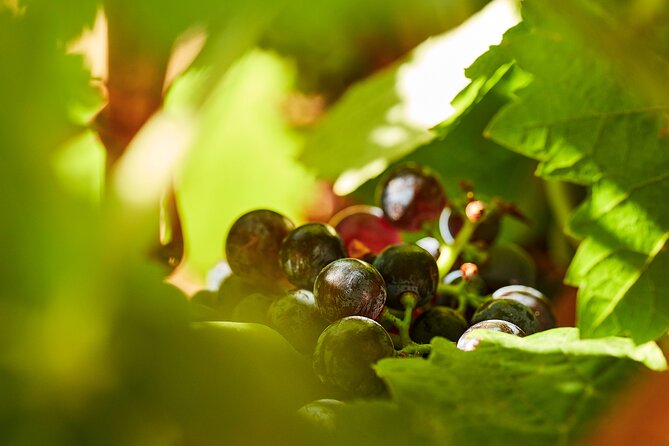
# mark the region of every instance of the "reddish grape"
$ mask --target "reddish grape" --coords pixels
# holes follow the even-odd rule
[[[343,239],[350,257],[361,258],[368,253],[377,254],[388,246],[402,242],[400,232],[385,218],[382,209],[370,206],[359,205],[349,207],[339,212],[329,222]]]
[[[380,203],[386,217],[394,226],[407,231],[419,231],[425,223],[437,220],[447,203],[445,192],[438,178],[427,168],[414,164],[405,164],[397,167],[389,172],[380,183]]]

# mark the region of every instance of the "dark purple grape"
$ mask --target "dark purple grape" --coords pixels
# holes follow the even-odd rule
[[[464,216],[446,207],[441,214],[439,220],[439,229],[443,239],[448,243],[452,243],[464,224]],[[475,242],[481,242],[487,245],[492,244],[499,234],[501,223],[501,218],[499,214],[494,214],[485,218],[477,227],[469,240]]]
[[[357,205],[346,208],[339,212],[329,221],[344,241],[349,257],[360,258],[368,252],[372,254],[378,254],[388,246],[402,242],[400,232],[383,216],[383,211],[379,208],[361,205]]]
[[[241,216],[232,226],[227,236],[225,249],[227,260],[232,271],[247,282],[271,285],[283,279],[283,273],[279,264],[279,251],[283,240],[294,227],[293,223],[285,217],[273,211],[267,210],[255,210]]]
[[[411,338],[418,343],[429,343],[433,337],[440,336],[456,342],[467,329],[468,325],[464,318],[457,312],[450,308],[436,306],[420,314],[413,323],[411,330]]]
[[[556,323],[551,304],[549,300],[539,291],[530,287],[519,285],[510,285],[497,290],[492,294],[493,299],[509,299],[517,301],[527,306],[533,311],[541,326],[541,330],[547,330],[555,327]]]
[[[475,330],[492,330],[522,337],[526,335],[521,328],[510,322],[503,320],[487,320],[474,324],[465,331],[457,342],[457,348],[464,351],[471,351],[477,348],[480,342],[480,338],[471,333]]]
[[[306,354],[311,354],[314,350],[318,337],[328,324],[321,316],[316,306],[313,294],[306,290],[294,290],[273,302],[269,309],[268,314],[271,326],[275,329],[299,351]]]
[[[534,286],[536,281],[536,268],[531,257],[521,248],[514,244],[506,243],[492,246],[489,250],[487,259],[479,265],[479,274],[488,287],[489,292],[508,285],[519,285]]]
[[[319,337],[313,359],[313,365],[315,373],[323,383],[332,385],[348,394],[359,396],[366,396],[379,395],[385,391],[385,386],[373,370],[372,365],[381,359],[394,356],[394,345],[389,335],[381,325],[370,319],[359,316],[352,316],[338,320],[327,327]]]
[[[439,271],[435,260],[428,252],[416,245],[410,244],[401,244],[386,248],[375,260],[374,265],[381,274],[386,283],[387,295],[386,305],[392,308],[399,309],[404,308],[400,300],[403,293],[408,292],[415,293],[418,299],[418,306],[425,304],[435,296],[439,279]]]
[[[380,183],[380,203],[386,217],[394,226],[407,231],[419,231],[426,222],[436,221],[447,203],[445,193],[439,179],[427,168],[414,164],[405,164],[397,167],[387,173]]]
[[[346,258],[337,260],[326,266],[317,276],[314,286],[314,295],[319,312],[329,322],[345,317],[355,315],[364,316],[368,318],[375,319],[379,316],[386,302],[386,287],[382,276],[372,265],[357,259]]]
[[[504,320],[512,323],[522,329],[528,336],[541,330],[541,325],[535,316],[533,311],[525,305],[515,300],[507,299],[494,299],[488,301],[481,305],[471,319],[474,324],[487,320]]]
[[[312,291],[316,277],[321,270],[332,261],[346,257],[346,251],[343,241],[331,226],[321,223],[308,223],[295,229],[288,234],[282,243],[279,255],[280,264],[287,278],[294,286]]]

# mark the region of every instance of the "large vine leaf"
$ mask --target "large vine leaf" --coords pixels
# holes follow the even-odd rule
[[[578,320],[584,337],[597,337],[615,335],[631,336],[638,343],[659,337],[669,326],[669,283],[665,272],[668,261],[665,246],[669,233],[669,209],[662,204],[669,191],[669,145],[665,136],[666,118],[669,102],[661,95],[653,97],[638,95],[633,80],[622,76],[613,63],[571,32],[541,12],[540,7],[529,1],[524,11],[525,22],[506,34],[501,45],[490,51],[504,55],[534,77],[532,83],[519,94],[518,100],[499,113],[489,126],[488,133],[493,140],[513,150],[540,161],[538,175],[591,186],[590,196],[575,213],[570,228],[572,233],[584,239],[570,267],[566,281],[579,287]]]
[[[419,359],[383,360],[377,366],[377,373],[389,383],[393,402],[360,403],[340,411],[335,436],[337,444],[362,445],[373,439],[376,444],[473,445],[484,444],[517,445],[571,444],[605,405],[612,393],[642,364],[657,370],[666,368],[665,359],[654,342],[637,347],[630,339],[614,338],[581,341],[576,328],[560,328],[523,338],[492,332],[480,333],[484,341],[473,352],[463,352],[442,338],[433,339],[433,352],[428,360]]]

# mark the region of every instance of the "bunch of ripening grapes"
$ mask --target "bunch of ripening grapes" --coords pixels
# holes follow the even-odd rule
[[[350,395],[376,395],[384,392],[384,385],[370,366],[384,357],[428,356],[432,337],[439,336],[455,342],[460,350],[474,350],[478,344],[475,329],[494,330],[521,337],[554,327],[555,321],[549,301],[534,287],[536,270],[529,256],[515,245],[494,244],[502,215],[515,213],[513,207],[496,200],[486,203],[475,199],[470,190],[462,203],[448,201],[438,178],[428,168],[407,163],[389,171],[381,182],[378,195],[380,207],[352,206],[336,214],[329,223],[308,223],[296,228],[286,217],[269,210],[254,210],[243,215],[234,223],[227,237],[225,251],[228,264],[233,274],[222,283],[218,293],[196,295],[193,300],[235,320],[266,323],[280,333],[300,352],[313,356],[314,371],[322,382]],[[402,239],[417,233],[432,235],[413,243],[402,243]]]

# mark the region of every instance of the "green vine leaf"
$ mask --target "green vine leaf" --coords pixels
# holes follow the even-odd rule
[[[642,364],[656,370],[666,369],[665,358],[653,342],[638,347],[630,339],[616,338],[581,340],[576,328],[559,328],[523,338],[492,332],[480,332],[482,342],[476,350],[464,353],[442,338],[433,339],[433,352],[428,360],[419,359],[383,360],[377,366],[377,373],[388,382],[393,398],[393,403],[360,403],[343,410],[339,415],[338,444],[363,444],[368,438],[383,438],[384,444],[467,445],[487,444],[498,445],[572,444],[594,416],[606,405],[612,389],[618,388]],[[400,429],[391,427],[399,423]]]
[[[525,22],[507,33],[503,42],[490,52],[503,54],[534,78],[529,86],[518,93],[518,99],[500,112],[488,126],[487,135],[495,141],[517,152],[540,161],[537,174],[543,177],[590,186],[590,195],[574,214],[569,230],[574,235],[584,239],[569,269],[566,282],[579,287],[578,320],[584,337],[600,337],[614,335],[629,336],[639,343],[658,338],[669,328],[669,280],[665,273],[668,262],[665,246],[669,233],[669,209],[662,204],[669,191],[669,143],[665,136],[666,118],[669,104],[661,95],[654,97],[639,95],[631,80],[622,76],[613,63],[573,33],[543,15],[541,8],[530,2],[525,9]]]

